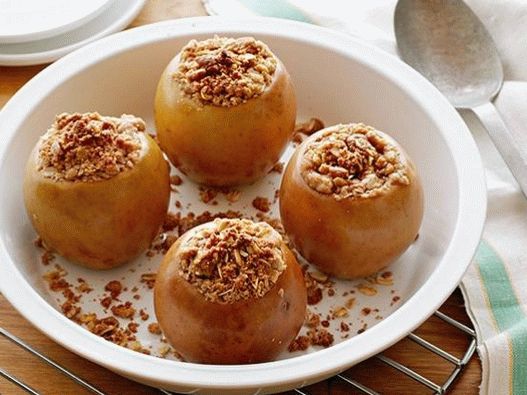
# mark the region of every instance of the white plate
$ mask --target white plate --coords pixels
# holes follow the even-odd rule
[[[102,12],[114,0],[92,0],[88,1],[82,0],[0,0],[0,43],[17,43],[44,39],[73,29],[87,22]]]
[[[458,114],[438,91],[415,71],[394,57],[342,34],[304,24],[275,19],[230,19],[205,17],[159,23],[116,34],[79,50],[47,68],[18,92],[0,114],[3,138],[0,144],[0,177],[3,181],[3,192],[0,196],[0,286],[3,293],[20,312],[44,333],[77,354],[137,381],[181,392],[203,391],[233,394],[280,391],[321,380],[375,354],[399,340],[430,316],[453,291],[465,271],[478,244],[485,217],[486,195],[481,161],[472,137]],[[49,291],[41,276],[48,268],[39,263],[39,253],[32,244],[35,234],[26,216],[22,200],[22,184],[25,162],[32,147],[56,114],[65,111],[99,111],[105,114],[132,113],[145,118],[152,125],[153,98],[157,81],[165,65],[188,40],[216,35],[253,35],[267,42],[284,62],[295,83],[301,117],[318,116],[328,123],[363,121],[390,133],[403,145],[414,160],[423,180],[426,207],[419,239],[390,269],[394,272],[395,284],[382,290],[373,298],[356,293],[357,303],[347,320],[351,323],[354,336],[344,341],[336,330],[336,345],[326,349],[311,349],[299,355],[283,354],[280,361],[242,366],[219,366],[192,364],[143,355],[105,341],[65,318],[58,310],[57,294]],[[83,276],[96,290],[83,302],[83,308],[101,309],[91,299],[100,295],[100,289],[108,280],[120,279],[131,287],[141,273],[155,270],[159,257],[150,260],[142,257],[122,268],[109,272],[92,272],[61,261],[68,271],[71,281]],[[222,197],[218,206],[208,206],[210,210],[239,209],[251,214],[250,201],[256,195],[272,197],[279,175],[273,175],[243,190],[243,200],[230,207]],[[187,179],[172,198],[192,203],[192,211],[199,212],[204,206],[197,202],[196,186]],[[336,284],[338,299],[325,298],[317,308],[324,313],[342,303],[341,292],[356,288],[359,282],[342,282]],[[360,310],[364,306],[379,307],[383,320],[361,317]],[[156,351],[157,341],[142,325],[138,338]],[[138,304],[152,312],[152,293],[140,285],[142,297]],[[356,335],[362,320],[368,321],[369,327],[363,334]],[[392,288],[402,300],[391,307]],[[126,292],[122,299],[129,300],[132,294]]]
[[[62,34],[40,40],[28,42],[7,44],[0,44],[0,65],[7,66],[21,66],[48,63],[54,61],[80,47],[98,39],[125,28],[140,12],[146,0],[111,0],[108,7],[104,9],[104,12],[81,26]]]

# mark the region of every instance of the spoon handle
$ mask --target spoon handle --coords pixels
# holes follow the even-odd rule
[[[527,197],[527,150],[522,147],[515,139],[506,125],[495,107],[491,102],[487,102],[472,109],[484,126],[496,147],[513,175],[518,183],[525,197]]]

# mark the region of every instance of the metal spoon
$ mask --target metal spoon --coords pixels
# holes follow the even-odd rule
[[[449,100],[457,108],[472,109],[485,127],[494,143],[526,196],[527,196],[527,147],[523,148],[516,142],[492,102],[500,90],[503,82],[503,68],[496,47],[489,33],[479,19],[462,0],[399,0],[395,9],[394,22],[395,34],[400,54],[405,61],[431,81]]]

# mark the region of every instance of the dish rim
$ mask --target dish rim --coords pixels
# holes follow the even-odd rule
[[[90,21],[95,18],[107,9],[111,4],[113,0],[102,0],[97,6],[96,8],[92,8],[89,12],[83,15],[64,23],[59,24],[58,26],[50,27],[44,30],[34,31],[18,34],[2,34],[0,31],[0,44],[15,44],[44,39],[65,33],[75,29]]]
[[[131,23],[141,11],[145,4],[146,0],[111,0],[107,6],[103,9],[104,13],[110,12],[114,9],[123,8],[122,12],[118,18],[103,26],[92,35],[82,39],[73,43],[65,44],[59,42],[55,48],[47,50],[34,52],[28,52],[16,54],[8,54],[2,53],[2,45],[25,45],[28,41],[12,43],[0,43],[0,66],[18,66],[37,65],[52,62],[69,53],[83,46],[123,29]],[[67,31],[41,40],[65,40],[67,35],[78,29],[84,28],[86,24],[82,24]],[[103,11],[90,19],[87,23],[97,23],[103,15]]]
[[[451,241],[438,265],[421,287],[396,311],[360,336],[356,336],[330,348],[293,358],[260,364],[219,366],[172,361],[140,354],[111,343],[87,331],[65,317],[51,306],[30,286],[9,256],[4,241],[0,236],[0,255],[4,268],[4,275],[0,277],[0,290],[19,312],[37,328],[58,343],[81,356],[126,376],[155,384],[218,389],[269,387],[305,382],[314,378],[332,375],[379,352],[395,343],[421,324],[441,305],[456,287],[467,268],[479,242],[485,218],[486,194],[483,166],[473,138],[460,116],[436,88],[417,72],[392,55],[343,33],[299,22],[260,17],[248,18],[196,17],[151,24],[112,35],[73,52],[39,73],[13,96],[0,112],[0,123],[6,127],[0,146],[0,170],[4,166],[6,150],[25,117],[40,100],[64,80],[72,77],[100,61],[151,42],[160,42],[178,36],[201,34],[275,34],[284,38],[316,44],[344,54],[369,67],[395,84],[414,100],[419,100],[435,123],[445,125],[440,132],[453,156],[459,180],[459,212]],[[236,384],[232,379],[236,372]]]

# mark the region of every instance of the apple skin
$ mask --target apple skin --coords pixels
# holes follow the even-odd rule
[[[67,259],[92,269],[109,269],[120,265],[132,259],[148,248],[150,243],[156,235],[166,216],[170,194],[169,168],[161,150],[150,136],[146,134],[141,136],[146,146],[145,151],[133,168],[126,170],[107,180],[87,182],[56,181],[45,177],[37,170],[38,144],[33,150],[27,163],[24,184],[24,200],[28,215],[35,229],[47,247],[55,251]]]
[[[172,77],[178,66],[180,56],[176,56],[165,69],[159,81],[155,98],[155,119],[157,134],[161,147],[173,164],[197,183],[213,186],[230,186],[252,183],[266,175],[278,160],[285,149],[294,131],[296,116],[296,97],[290,77],[282,63],[278,61],[272,83],[261,95],[237,106],[227,107],[201,104],[185,95]]]
[[[321,130],[308,138],[297,148],[287,166],[281,183],[279,200],[282,223],[294,246],[306,260],[315,265],[323,272],[344,279],[363,277],[373,274],[390,264],[410,246],[417,236],[423,216],[423,193],[422,186],[414,165],[400,145],[386,134],[379,132],[383,137],[400,150],[402,159],[407,168],[407,174],[410,181],[408,185],[393,184],[387,192],[374,197],[336,200],[330,195],[324,195],[310,188],[301,175],[301,160],[307,146],[326,130]]]
[[[271,361],[285,350],[298,333],[304,321],[307,302],[307,296],[302,272],[293,254],[283,242],[281,247],[287,266],[271,289],[261,298],[237,301],[233,303],[221,303],[209,301],[192,285],[179,275],[177,258],[178,250],[187,238],[207,224],[203,224],[189,231],[180,237],[169,250],[158,271],[154,293],[155,310],[158,321],[168,341],[187,361],[208,364],[241,364]]]

